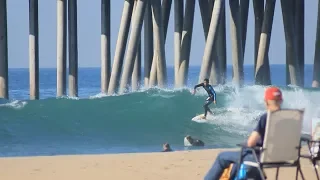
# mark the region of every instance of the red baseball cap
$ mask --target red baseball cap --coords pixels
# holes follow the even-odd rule
[[[282,93],[280,89],[276,87],[270,87],[265,90],[265,95],[264,99],[267,100],[282,100]]]

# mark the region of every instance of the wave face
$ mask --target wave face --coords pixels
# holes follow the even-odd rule
[[[0,106],[0,156],[38,155],[72,154],[91,153],[108,153],[152,151],[159,151],[163,143],[168,142],[176,149],[183,149],[183,136],[191,135],[204,141],[208,147],[218,148],[235,147],[235,144],[244,141],[256,123],[256,118],[264,112],[263,96],[264,86],[247,86],[238,90],[228,85],[215,87],[217,94],[217,105],[209,105],[215,115],[208,122],[202,123],[191,121],[192,117],[203,113],[203,104],[207,94],[202,89],[194,96],[190,94],[190,89],[171,90],[151,89],[119,96],[95,96],[84,99],[52,98],[35,101],[17,101],[3,102]],[[312,118],[319,118],[318,111],[320,100],[319,91],[307,89],[288,88],[283,89],[285,101],[283,107],[296,108],[306,108],[304,127],[304,131],[310,132]]]

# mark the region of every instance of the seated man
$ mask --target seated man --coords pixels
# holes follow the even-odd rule
[[[238,166],[238,162],[240,157],[239,152],[229,151],[225,151],[227,152],[222,152],[218,155],[216,160],[206,175],[204,179],[207,180],[215,180],[219,179],[223,172],[225,168],[228,168],[232,163],[234,164],[232,168],[231,175],[231,180],[235,178]],[[267,117],[267,113],[263,113],[265,114],[261,115],[257,125],[249,137],[247,141],[247,147],[262,146],[263,144],[264,137]],[[271,87],[266,89],[264,98],[266,109],[272,111],[276,111],[281,109],[282,99],[282,93],[277,87]],[[243,155],[245,161],[254,161],[254,158],[250,151],[246,151]]]

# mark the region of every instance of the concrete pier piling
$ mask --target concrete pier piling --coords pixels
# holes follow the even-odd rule
[[[168,26],[170,15],[172,3],[172,0],[162,0],[162,11],[161,9],[162,15],[163,26],[164,36],[164,43],[166,40],[168,30]]]
[[[253,2],[254,13],[255,19],[255,32],[254,39],[255,37],[254,46],[254,77],[257,77],[256,76],[256,68],[258,57],[259,46],[260,42],[260,38],[263,21],[264,15],[264,0],[256,0],[254,1]],[[271,84],[271,78],[269,60],[269,56],[267,52],[265,59],[264,60],[264,67],[266,68],[264,72],[266,73],[265,75],[264,82],[257,81],[256,78],[255,78],[255,82],[259,84],[263,83],[264,84]]]
[[[137,91],[139,89],[141,81],[141,38],[140,38],[138,43],[138,47],[134,61],[133,69],[131,78],[128,83],[129,84],[131,84],[131,90],[133,91]],[[133,14],[132,18],[134,17],[135,9],[137,5],[137,1],[136,0],[134,6],[133,10]]]
[[[225,5],[225,1],[222,1],[221,3],[220,18],[218,26],[218,31],[217,44],[216,49],[217,47],[217,56],[219,63],[219,74],[220,80],[218,81],[222,84],[225,84],[226,80],[227,70],[227,57],[226,48],[227,50],[226,43],[226,16]]]
[[[179,73],[179,68],[181,60],[181,41],[182,37],[183,19],[184,15],[183,7],[184,5],[183,0],[174,0],[174,79],[175,87],[179,87],[178,86],[179,77],[178,79]]]
[[[305,0],[295,0],[294,7],[294,26],[296,38],[297,51],[297,55],[299,64],[300,74],[301,86],[304,86],[304,72],[305,62],[304,53],[305,49],[304,44],[305,44],[304,39],[305,19],[304,21],[305,15]]]
[[[68,26],[69,52],[69,76],[68,80],[69,84],[69,96],[72,97],[78,97],[78,51],[77,22],[77,0],[68,0]]]
[[[200,72],[199,81],[200,82],[202,82],[204,78],[208,78],[210,74],[212,62],[211,61],[212,56],[214,47],[217,40],[217,36],[218,32],[217,30],[218,28],[219,20],[221,13],[221,7],[224,0],[215,0],[214,7],[212,12],[210,25],[208,35],[206,42],[203,59]]]
[[[185,10],[185,14],[183,22],[183,27],[181,41],[181,52],[179,69],[178,82],[178,87],[182,87],[186,85],[188,76],[189,64],[191,46],[193,29],[194,16],[195,6],[195,0],[188,0],[186,1]]]
[[[209,82],[214,85],[220,84],[224,84],[226,79],[227,58],[226,55],[226,27],[225,6],[225,2],[224,0],[221,4],[220,15],[218,23],[217,32],[218,30],[217,41],[214,46],[213,55],[211,61],[212,61]],[[216,2],[214,0],[209,0],[209,7],[211,10],[211,14],[212,12],[213,5],[212,3]],[[211,20],[211,15],[210,17],[210,22]]]
[[[254,45],[254,74],[256,70],[257,59],[259,48],[260,36],[263,22],[264,8],[264,0],[255,0],[252,2],[253,4],[255,24],[255,29],[254,40],[255,38]]]
[[[67,80],[66,80],[67,54],[67,0],[57,0],[57,97],[59,97],[67,95],[66,92],[66,86]]]
[[[202,21],[205,37],[205,42],[207,39],[207,37],[211,19],[213,9],[215,0],[211,0],[207,1],[206,0],[202,1],[200,0],[199,3],[200,10],[201,14]],[[220,79],[219,75],[220,67],[219,58],[217,52],[218,49],[217,42],[213,48],[213,53],[211,57],[210,64],[210,69],[209,82],[214,85],[220,84],[219,83]],[[218,27],[219,25],[219,24],[221,17],[220,17],[218,21]]]
[[[284,29],[285,33],[286,47],[286,56],[287,60],[286,60],[288,68],[289,82],[287,78],[287,84],[295,85],[297,86],[301,86],[302,84],[301,85],[300,69],[298,60],[297,55],[296,43],[294,35],[294,25],[293,10],[293,6],[294,8],[292,1],[288,0],[281,0],[281,6],[283,18]]]
[[[38,0],[29,0],[29,76],[30,92],[29,92],[31,101],[32,100],[39,99],[39,34],[38,13]]]
[[[111,95],[115,93],[118,87],[120,81],[120,77],[123,63],[128,35],[130,27],[131,21],[132,11],[133,13],[134,0],[124,0],[124,4],[120,26],[118,36],[115,53],[112,68],[109,84],[108,91],[108,95]]]
[[[242,50],[243,52],[242,45],[242,31],[240,13],[239,0],[229,0],[230,10],[230,29],[231,33],[232,49],[232,53],[233,73],[233,83],[237,86],[242,86],[244,78],[243,61],[243,55]]]
[[[163,28],[162,29],[164,38],[163,43],[165,44],[166,39],[167,35],[168,27],[172,2],[172,0],[162,0],[162,6],[160,2],[161,10],[161,20]],[[150,88],[156,86],[158,82],[158,78],[159,73],[162,74],[160,73],[162,72],[158,72],[158,68],[159,68],[157,59],[159,58],[156,52],[158,52],[159,51],[155,50],[153,55],[154,55],[153,57],[150,74],[150,79],[149,84],[148,84]],[[158,42],[155,40],[159,37],[154,35],[156,34],[153,34],[154,44]],[[156,29],[158,27],[157,23],[156,25]],[[156,48],[156,46],[153,47]],[[151,3],[152,5],[152,0]],[[153,18],[153,13],[152,16]],[[154,23],[153,25],[154,28]],[[164,73],[167,74],[166,72]],[[154,20],[152,21],[154,22]],[[166,71],[166,69],[164,70]],[[168,75],[164,75],[166,76]]]
[[[242,0],[238,1],[240,2],[240,12],[242,29],[241,34],[242,32],[242,47],[243,59],[244,57],[246,44],[247,28],[248,15],[249,9],[249,2],[251,1],[247,0]]]
[[[0,1],[0,46],[0,98],[2,98],[9,99],[9,95],[8,78],[8,42],[7,23],[7,1],[5,0],[1,0],[3,1]]]
[[[211,66],[210,70],[211,68],[209,75],[209,82],[213,85],[218,85],[220,82],[219,74],[220,68],[219,70],[220,66],[219,61],[216,50],[217,44],[217,42],[214,48],[213,53],[213,54],[211,58]]]
[[[201,14],[201,16],[203,28],[205,39],[205,40],[207,39],[208,31],[209,29],[211,16],[212,10],[210,10],[209,1],[205,0],[198,0],[200,12]]]
[[[208,0],[208,5],[209,11],[208,12],[210,16],[209,20],[210,19],[209,23],[210,21],[211,23],[211,16],[214,5],[215,0]]]
[[[131,83],[132,87],[132,91],[136,91],[140,88],[141,82],[141,40],[139,40],[138,50],[137,51],[132,74]]]
[[[269,67],[269,63],[267,57],[269,51],[271,34],[272,30],[273,20],[275,8],[276,0],[268,0],[266,3],[263,22],[262,29],[260,37],[258,54],[255,75],[255,83],[257,84],[266,85],[270,85],[271,83],[270,73],[268,71]]]
[[[201,16],[204,33],[206,42],[208,34],[211,18],[212,12],[215,0],[199,0],[199,5]],[[219,59],[217,55],[217,42],[213,48],[213,53],[211,57],[210,64],[210,69],[209,82],[214,85],[220,84],[219,83],[219,79],[220,81],[219,74]],[[220,19],[219,17],[218,24],[219,24]]]
[[[150,81],[148,82],[149,88],[151,88],[157,85],[158,79],[157,75],[158,59],[157,61],[158,55],[155,50],[156,46],[155,45],[156,41],[155,43],[154,36],[155,36],[154,31],[151,38],[153,39],[153,49],[149,50],[153,52],[152,54],[153,54],[151,62],[150,77]],[[152,30],[154,30],[154,19],[152,9],[152,0],[149,0],[150,2],[151,21],[152,25]]]
[[[157,82],[157,68],[158,64],[157,57],[158,59],[157,54],[154,53],[154,50],[151,51],[153,51],[153,55],[151,67],[150,74],[150,79],[148,83],[150,89],[151,88],[153,87],[156,86]],[[155,49],[155,46],[154,47]]]
[[[216,85],[220,83],[221,77],[219,77],[220,75],[220,60],[217,52],[218,50],[218,43],[215,43],[214,47],[213,48],[213,53],[211,57],[209,66],[210,70],[209,77],[209,81],[212,85]],[[207,39],[207,37],[211,20],[212,14],[213,9],[215,0],[211,0],[207,1],[206,0],[204,1],[199,1],[199,4],[201,15],[204,30],[205,38],[205,42]],[[218,29],[219,27],[221,17],[220,15],[218,22]]]
[[[161,0],[152,0],[151,4],[153,21],[153,30],[154,48],[154,52],[153,63],[157,62],[156,63],[157,71],[157,77],[158,85],[161,89],[162,88],[166,87],[167,81],[166,60],[165,54],[164,37],[164,22],[162,19],[161,4]]]
[[[153,30],[151,6],[150,0],[146,2],[146,6],[144,20],[144,86],[145,88],[149,87],[150,74],[153,56]]]
[[[121,94],[127,91],[127,87],[129,80],[129,79],[132,74],[133,69],[134,65],[134,62],[138,48],[138,46],[140,39],[144,14],[146,6],[146,1],[148,0],[137,0],[137,2],[133,19],[132,24],[132,32],[131,30],[126,56],[123,68],[122,76],[121,76],[119,93]]]
[[[318,2],[318,7],[317,24],[317,29],[316,33],[315,48],[314,59],[313,76],[312,87],[317,88],[319,88],[320,86],[320,50],[319,52],[320,46],[320,2]]]
[[[110,0],[101,0],[101,93],[106,94],[107,94],[110,77],[111,71],[111,59],[110,44],[111,40],[110,33],[111,29],[110,24],[111,15],[110,17]]]

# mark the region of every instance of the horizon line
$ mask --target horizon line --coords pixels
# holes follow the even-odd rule
[[[78,66],[78,68],[101,68],[101,66]],[[29,67],[8,67],[8,69],[29,69]],[[39,67],[39,69],[55,69],[58,67]],[[201,65],[189,65],[189,67],[201,67]],[[282,63],[284,64],[270,64],[270,66],[279,65],[286,65],[286,63]],[[246,66],[254,66],[254,64],[244,64],[244,68]],[[167,69],[169,66],[169,68],[173,68],[175,66],[173,65],[167,65]],[[227,64],[227,68],[228,67],[232,66],[232,64]],[[314,65],[312,64],[304,64],[307,65]],[[141,69],[145,67],[143,66],[141,66]],[[67,67],[68,69],[68,66]]]

